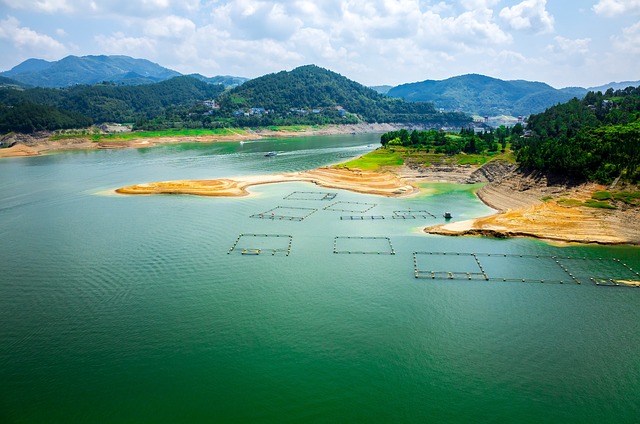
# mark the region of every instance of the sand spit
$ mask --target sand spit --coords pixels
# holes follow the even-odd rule
[[[417,189],[392,173],[381,173],[343,168],[320,168],[310,171],[276,174],[259,176],[241,177],[230,179],[202,180],[182,180],[139,184],[116,189],[117,194],[185,194],[205,196],[243,196],[249,194],[247,188],[254,185],[298,181],[310,182],[323,187],[348,190],[362,193],[389,196],[400,196],[415,193]]]

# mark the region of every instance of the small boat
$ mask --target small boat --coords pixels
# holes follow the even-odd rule
[[[268,152],[263,156],[268,157],[272,157],[277,155],[277,152],[273,151],[269,151],[271,152]]]
[[[452,214],[449,212],[445,212],[443,216],[444,216],[445,219],[450,219],[452,218]]]

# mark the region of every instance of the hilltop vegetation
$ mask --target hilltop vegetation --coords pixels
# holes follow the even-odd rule
[[[237,122],[241,125],[285,125],[295,123],[309,124],[371,122],[403,122],[422,123],[435,126],[456,125],[470,122],[471,118],[461,113],[438,113],[431,103],[412,103],[386,97],[373,90],[334,72],[312,65],[297,68],[289,72],[285,71],[267,75],[248,81],[224,94],[220,99],[220,116],[227,116],[239,111],[246,113],[259,108],[260,113],[249,116],[239,116]]]
[[[611,183],[616,177],[621,176],[626,180],[637,183],[640,179],[640,88],[630,87],[624,90],[609,90],[605,93],[597,92],[590,92],[581,100],[574,99],[564,104],[553,107],[543,113],[530,116],[527,127],[528,137],[519,139],[513,146],[516,151],[518,162],[528,168],[565,175],[576,178],[603,183]]]
[[[160,83],[136,86],[117,86],[113,84],[103,84],[75,86],[63,89],[37,88],[22,90],[7,88],[0,88],[0,132],[18,131],[27,132],[65,128],[77,128],[103,122],[115,122],[119,123],[134,122],[142,123],[160,116],[170,116],[178,111],[191,106],[199,102],[216,97],[224,90],[224,86],[208,84],[190,77],[177,77]]]
[[[588,91],[581,88],[564,89],[558,90],[544,83],[525,81],[506,81],[481,75],[472,74],[454,77],[440,81],[432,80],[400,85],[391,89],[387,94],[392,97],[397,97],[409,101],[421,101],[431,102],[439,108],[484,116],[496,116],[500,115],[515,116],[527,116],[532,113],[538,113],[551,106],[568,101],[575,96],[581,97]]]
[[[409,122],[438,127],[449,125],[459,126],[471,122],[470,117],[460,113],[439,113],[428,103],[411,103],[383,96],[374,91],[335,73],[313,66],[305,66],[289,72],[282,72],[258,78],[226,91],[223,85],[214,85],[189,76],[182,76],[158,83],[134,86],[122,86],[111,83],[72,86],[67,88],[43,88],[17,89],[13,87],[0,88],[0,132],[18,131],[23,132],[81,127],[93,123],[113,122],[118,123],[135,123],[135,129],[156,130],[174,128],[210,128],[310,124],[331,124],[369,122]]]

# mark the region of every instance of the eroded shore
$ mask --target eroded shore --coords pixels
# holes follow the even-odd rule
[[[594,192],[606,190],[606,186],[589,183],[575,184],[565,181],[550,181],[546,176],[525,173],[514,166],[504,172],[489,176],[490,182],[478,191],[477,195],[483,202],[498,212],[492,215],[469,220],[428,227],[423,231],[432,234],[456,236],[467,235],[479,235],[503,238],[514,237],[532,237],[556,242],[577,243],[620,244],[640,245],[640,207],[618,203],[615,209],[604,209],[584,206],[583,202],[591,198]]]

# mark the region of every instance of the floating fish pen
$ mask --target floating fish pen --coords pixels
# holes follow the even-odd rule
[[[405,220],[410,219],[429,219],[436,218],[432,215],[428,214],[421,214],[413,215],[405,214],[403,215],[392,215],[391,218],[394,219],[401,219]]]
[[[395,255],[395,251],[389,237],[369,237],[347,236],[337,236],[334,238],[333,253],[336,254],[360,254]]]
[[[436,218],[436,215],[428,211],[424,210],[400,210],[396,211],[393,211],[393,219],[416,219],[419,217],[420,219],[429,217]]]
[[[385,216],[379,215],[358,215],[354,216],[341,216],[340,219],[343,220],[381,220],[385,219]]]
[[[286,200],[298,200],[321,201],[329,201],[335,199],[338,193],[326,192],[309,192],[295,191],[282,199]]]
[[[250,216],[252,218],[278,220],[301,221],[305,219],[309,216],[317,211],[319,209],[310,208],[292,207],[279,206],[262,213],[255,214]]]
[[[357,202],[338,201],[324,208],[324,210],[345,212],[358,213],[364,213],[374,208],[377,204]]]
[[[563,257],[556,256],[478,253],[446,252],[413,252],[415,278],[445,279],[456,280],[461,279],[512,282],[556,283],[561,284],[568,283],[581,284],[589,281],[597,285],[636,287],[640,287],[640,274],[618,259]],[[532,269],[536,271],[537,278],[523,277],[521,269]]]
[[[272,255],[270,256],[280,255],[289,256],[291,251],[292,235],[274,234],[240,234],[233,245],[226,254],[237,253],[244,255]]]

